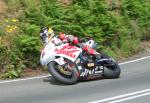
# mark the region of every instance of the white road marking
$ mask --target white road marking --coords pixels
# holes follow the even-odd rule
[[[34,77],[28,78],[16,79],[12,80],[8,80],[0,81],[0,84],[5,83],[15,82],[28,80],[37,79],[44,78],[52,75],[46,74],[48,75]],[[126,62],[120,63],[118,64],[121,65],[126,64],[138,61],[145,59],[150,58],[150,56],[146,56],[148,57],[144,57],[137,59]]]
[[[150,58],[150,56],[146,56],[148,57],[144,57],[137,59],[133,60],[121,63],[118,64],[120,65],[126,64],[139,61],[149,58]]]
[[[117,103],[129,100],[141,97],[145,96],[150,95],[150,92],[146,92],[148,93],[145,93],[133,96],[121,99],[109,102],[107,103]]]
[[[28,80],[37,79],[44,78],[49,76],[51,75],[43,75],[45,76],[40,76],[28,78],[17,79],[11,80],[5,80],[0,82],[0,84],[5,83],[15,82],[19,81],[23,81]]]
[[[112,101],[112,100],[124,98],[130,96],[132,97],[133,96],[143,93],[149,92],[150,94],[150,89],[147,89],[143,90],[134,92],[121,95],[120,95],[113,97],[108,98],[95,101],[89,102],[87,103],[100,103],[105,102],[106,103],[107,102],[108,103],[108,101]]]

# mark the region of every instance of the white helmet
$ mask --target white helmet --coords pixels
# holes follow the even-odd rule
[[[86,46],[87,45],[91,48],[95,48],[96,45],[94,40],[90,39],[90,40],[86,42]]]
[[[40,32],[40,36],[43,42],[46,44],[51,40],[54,36],[55,35],[53,30],[49,27],[50,28],[43,28]]]
[[[51,38],[55,35],[53,30],[49,27],[50,28],[43,28],[40,33],[40,37],[41,36],[43,35],[49,37],[47,38]]]

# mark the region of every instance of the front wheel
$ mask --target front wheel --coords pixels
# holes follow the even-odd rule
[[[48,70],[51,75],[57,80],[61,82],[62,83],[67,84],[71,85],[69,84],[73,84],[77,83],[78,77],[78,72],[76,68],[76,65],[72,62],[71,61],[67,62],[64,66],[58,64],[57,62],[53,61],[49,63],[48,66]]]
[[[110,79],[114,78],[118,78],[120,76],[121,70],[119,65],[117,65],[119,64],[115,62],[115,63],[112,64],[114,65],[105,65],[104,68],[104,77]]]

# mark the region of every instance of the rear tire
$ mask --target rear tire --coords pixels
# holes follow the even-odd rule
[[[113,64],[115,65],[105,66],[104,67],[104,77],[109,79],[118,78],[120,75],[121,71],[120,66],[116,63]]]
[[[72,74],[71,75],[70,77],[66,77],[59,72],[57,67],[58,67],[59,64],[57,62],[53,61],[49,63],[48,66],[48,70],[49,72],[55,79],[64,84],[68,84],[69,85],[77,83],[78,79],[78,72],[76,68],[76,66],[71,69]]]

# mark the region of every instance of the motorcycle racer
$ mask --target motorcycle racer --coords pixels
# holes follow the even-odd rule
[[[54,31],[50,28],[49,29],[47,28],[43,28],[40,33],[40,36],[42,40],[45,45],[49,43],[48,42],[51,40],[55,45],[58,45],[62,43],[63,42],[70,43],[76,45],[80,43],[81,42],[82,42],[81,44],[81,48],[84,49],[82,50],[96,58],[99,58],[100,57],[100,53],[96,52],[95,47],[96,47],[96,43],[91,38],[86,42],[84,42],[80,40],[76,37],[72,35],[67,35],[63,33],[60,33],[59,36],[55,36],[55,35]]]

